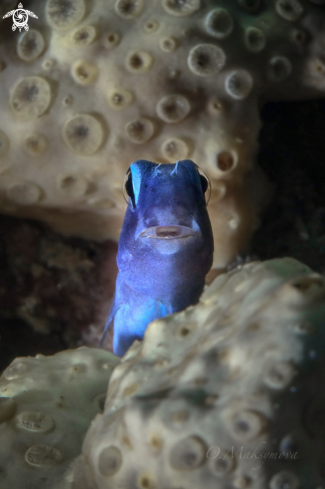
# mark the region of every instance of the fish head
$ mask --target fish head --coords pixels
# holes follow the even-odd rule
[[[151,249],[162,255],[174,255],[193,245],[197,248],[204,241],[213,249],[212,231],[207,211],[207,195],[210,190],[209,180],[194,162],[190,160],[183,160],[173,164],[158,164],[144,160],[139,160],[132,163],[128,170],[125,178],[124,187],[128,204],[122,229],[119,246],[119,250],[147,251]]]

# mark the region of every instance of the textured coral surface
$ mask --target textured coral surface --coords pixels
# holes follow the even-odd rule
[[[246,264],[218,277],[204,293],[199,304],[185,311],[151,323],[142,343],[135,342],[122,360],[103,350],[82,348],[63,352],[52,357],[18,358],[5,370],[0,380],[0,476],[1,488],[93,489],[120,488],[155,489],[159,487],[229,489],[313,489],[324,485],[324,393],[325,364],[324,360],[325,278],[294,259],[287,258]],[[109,383],[103,414],[98,414],[90,425],[93,415],[102,411],[108,379]],[[90,424],[80,455],[83,437]]]
[[[213,192],[209,207],[216,239],[215,265],[222,267],[240,253],[258,222],[256,211],[262,203],[261,179],[254,169],[259,128],[258,101],[316,96],[325,92],[324,0],[195,0],[109,1],[104,3],[79,0],[26,0],[23,5],[36,13],[40,19],[29,19],[30,32],[11,32],[12,18],[0,21],[0,207],[6,213],[41,218],[66,234],[95,238],[118,237],[124,209],[120,188],[127,165],[139,156],[163,163],[186,157],[194,159],[211,178]],[[115,487],[146,489],[194,487],[272,489],[313,489],[324,486],[324,398],[323,394],[324,374],[324,278],[289,260],[259,265],[252,263],[219,278],[203,297],[200,306],[155,324],[148,332],[144,345],[137,345],[114,374],[104,417],[99,417],[89,433],[74,475],[69,468],[55,489]],[[6,353],[16,357],[19,347],[27,354],[62,349],[75,340],[76,329],[86,331],[89,344],[99,335],[91,326],[103,321],[103,305],[111,293],[112,277],[104,268],[106,246],[61,238],[36,224],[23,222],[6,228],[0,251],[4,264],[0,279],[1,314],[17,313],[45,338],[41,351],[31,331],[8,319],[1,323],[0,361],[7,366]],[[262,130],[259,160],[266,174],[276,185],[263,226],[254,236],[251,253],[259,258],[294,255],[322,273],[325,269],[325,215],[322,128],[324,105],[314,112],[310,103],[281,112],[269,107],[264,114],[270,130]],[[62,425],[60,404],[48,399],[49,384],[55,379],[54,399],[65,380],[72,383],[70,352],[56,378],[47,378],[41,391],[38,373],[21,380],[15,401],[0,399],[0,428],[6,449],[0,461],[0,488],[34,486],[29,474],[36,478],[36,487],[52,487],[80,449],[82,437],[71,421],[79,408],[72,404]],[[97,373],[82,357],[87,369],[73,368],[71,399],[87,390],[79,373],[95,384]],[[93,413],[84,417],[82,433],[96,411],[88,395],[81,402]],[[1,16],[19,3],[5,0],[0,5]],[[272,460],[268,454],[297,453],[297,457]],[[265,461],[249,455],[257,446]],[[63,437],[61,432],[68,433],[74,451]],[[13,464],[12,450],[20,455]],[[63,448],[54,445],[59,438]]]
[[[113,373],[109,385],[104,414],[97,415],[85,438],[82,454],[77,461],[72,487],[80,489],[149,488],[165,487],[180,488],[292,489],[321,487],[324,482],[324,399],[323,388],[325,369],[324,357],[325,279],[298,261],[287,258],[248,264],[218,277],[202,296],[200,304],[185,311],[151,323],[142,343],[135,342]]]
[[[53,488],[69,465],[79,452],[84,435],[93,417],[103,409],[108,380],[114,367],[119,363],[119,359],[112,354],[102,350],[83,347],[75,350],[70,350],[48,357],[38,354],[35,358],[27,357],[17,358],[4,372],[0,380],[0,485],[1,489],[30,489]],[[62,483],[58,486],[63,489]]]
[[[31,0],[25,4],[39,19],[29,18],[30,30],[22,33],[10,31],[12,18],[4,19],[1,24],[8,29],[2,37],[0,60],[1,69],[0,172],[0,190],[3,209],[7,212],[43,218],[65,233],[102,238],[107,236],[117,240],[124,209],[119,185],[130,162],[140,157],[166,163],[190,156],[210,175],[213,190],[210,208],[216,243],[215,266],[225,266],[246,243],[257,223],[255,202],[262,200],[256,191],[256,180],[250,174],[255,162],[259,123],[258,100],[299,98],[324,94],[324,7],[321,2],[308,0],[230,0],[207,1],[199,0],[111,0],[107,3],[78,0],[48,0],[43,3]]]

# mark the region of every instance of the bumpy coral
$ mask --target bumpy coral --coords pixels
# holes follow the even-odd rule
[[[93,417],[103,409],[108,380],[114,367],[119,363],[119,359],[112,354],[102,350],[82,347],[76,350],[68,350],[50,357],[38,355],[34,358],[28,357],[17,358],[4,372],[0,380],[0,434],[1,443],[0,454],[0,485],[2,489],[27,488],[52,488],[60,480],[59,488],[63,489],[66,476],[62,479],[62,474],[68,469],[69,465],[79,453],[84,435]]]
[[[263,262],[253,262],[217,278],[202,296],[201,303],[182,312],[151,323],[146,333],[143,343],[135,342],[111,377],[103,415],[97,415],[85,439],[82,455],[77,459],[71,487],[81,489],[127,488],[152,489],[159,487],[178,488],[292,489],[321,487],[324,483],[324,393],[325,363],[324,358],[325,278],[295,260],[287,258]]]
[[[91,237],[117,239],[125,206],[120,190],[124,173],[132,160],[143,158],[159,162],[172,162],[189,157],[198,163],[211,178],[213,191],[209,208],[216,242],[215,266],[224,266],[246,243],[257,223],[256,212],[256,182],[248,178],[254,166],[259,126],[258,100],[300,98],[324,93],[324,5],[317,0],[233,0],[229,1],[171,0],[111,0],[105,3],[80,0],[48,0],[43,3],[31,0],[28,7],[39,19],[29,18],[29,32],[8,32],[2,44],[0,58],[1,107],[0,132],[0,192],[3,211],[45,219],[63,232]],[[10,17],[1,24],[13,22]]]

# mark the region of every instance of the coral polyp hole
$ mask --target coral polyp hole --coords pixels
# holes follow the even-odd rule
[[[121,39],[121,37],[119,33],[115,32],[110,32],[104,36],[103,43],[105,46],[105,47],[109,49],[117,46],[119,43]]]
[[[81,175],[76,175],[71,174],[67,175],[59,175],[58,182],[58,188],[68,196],[70,197],[79,198],[84,196],[88,191],[90,187],[89,183],[86,178]]]
[[[290,363],[282,362],[271,364],[266,367],[264,381],[268,386],[274,389],[282,389],[288,385],[293,377],[295,372],[293,367]]]
[[[28,62],[32,61],[41,55],[45,45],[44,39],[42,35],[38,31],[34,30],[30,30],[24,33],[20,38],[17,45],[17,53],[19,57],[23,60]]]
[[[290,63],[289,59],[283,56],[275,56],[269,61],[268,74],[269,80],[278,83],[284,81],[291,74],[292,68],[291,61]]]
[[[183,16],[190,15],[200,8],[200,0],[163,0],[162,4],[164,9],[171,15],[178,16]]]
[[[54,68],[56,64],[56,61],[53,59],[46,59],[42,64],[43,69],[46,70],[50,70]]]
[[[73,33],[72,39],[75,44],[79,46],[86,46],[92,43],[94,40],[96,36],[96,29],[92,26],[84,26]]]
[[[178,138],[170,138],[163,143],[161,148],[163,156],[169,161],[173,162],[184,159],[188,156],[189,149],[186,143],[182,140]]]
[[[42,154],[47,149],[48,143],[46,137],[41,134],[37,133],[36,133],[27,137],[25,141],[25,147],[28,153],[32,156],[37,156]]]
[[[223,101],[219,99],[215,98],[212,98],[212,99],[208,101],[207,108],[208,111],[213,115],[219,115],[224,111],[225,107],[225,105]]]
[[[134,55],[130,60],[130,64],[133,68],[137,69],[142,67],[143,63],[142,58],[140,56]]]
[[[317,73],[322,74],[324,74],[325,72],[325,64],[323,62],[318,60],[315,65],[315,66]]]
[[[145,23],[144,27],[144,31],[147,33],[152,33],[156,32],[159,28],[160,25],[158,21],[153,19]]]
[[[100,454],[98,463],[98,467],[100,474],[108,477],[112,476],[119,471],[122,464],[122,454],[119,448],[114,446],[110,446],[103,449]]]
[[[20,428],[31,432],[44,433],[52,430],[54,426],[54,422],[52,418],[49,414],[42,412],[39,411],[35,412],[23,412],[18,414],[16,422],[16,426]]]
[[[212,471],[218,476],[225,476],[233,472],[236,467],[236,458],[232,455],[227,452],[222,450],[223,451],[218,451],[218,455],[217,456],[213,458]]]
[[[227,37],[232,31],[234,27],[234,22],[232,17],[227,10],[222,8],[218,8],[210,12],[207,17],[205,23],[206,29],[208,33],[220,39]]]
[[[201,76],[210,76],[218,73],[222,70],[224,66],[226,61],[226,57],[224,51],[219,47],[212,44],[200,44],[193,47],[190,51],[188,57],[188,65],[191,71],[195,74]]]
[[[253,85],[253,79],[249,72],[245,70],[240,69],[234,71],[227,76],[225,83],[225,88],[227,93],[233,98],[238,100],[245,99],[250,93],[252,89]]]
[[[169,462],[173,469],[181,471],[186,471],[191,469],[195,469],[203,465],[207,460],[206,454],[207,452],[207,448],[203,440],[198,437],[194,436],[189,436],[175,444],[171,450]]]
[[[157,113],[160,118],[166,122],[171,123],[176,123],[181,121],[187,116],[190,111],[190,105],[188,101],[184,96],[177,94],[172,94],[164,97],[158,102],[157,107]]]
[[[300,485],[298,477],[292,472],[284,470],[274,475],[270,481],[269,486],[270,489],[297,489]]]
[[[303,12],[303,8],[301,4],[296,0],[277,0],[276,5],[276,11],[280,17],[281,16],[285,20],[293,22],[298,20],[301,16]]]
[[[261,414],[253,411],[247,410],[243,410],[235,413],[230,417],[229,422],[229,429],[231,434],[236,440],[244,442],[256,439],[264,428],[265,420]]]
[[[142,12],[143,8],[144,5],[143,0],[117,0],[116,4],[115,5],[115,10],[118,15],[127,19],[131,19],[135,18]]]
[[[137,144],[141,144],[149,140],[152,136],[154,131],[154,127],[151,121],[145,118],[141,118],[134,120],[130,121],[126,126],[125,130],[128,137],[132,142]]]
[[[108,99],[109,104],[113,109],[118,110],[118,111],[123,110],[131,104],[133,100],[133,97],[132,93],[126,90],[122,89],[117,89],[109,92]]]
[[[138,485],[139,489],[154,489],[157,487],[155,482],[153,478],[150,474],[144,474],[146,475],[141,475],[138,480]]]
[[[291,33],[291,40],[298,45],[301,46],[305,45],[307,41],[307,33],[299,29],[294,29]]]
[[[232,153],[228,151],[221,151],[216,157],[216,163],[217,169],[223,172],[224,173],[229,172],[235,168],[236,164],[236,159]]]
[[[67,121],[63,129],[63,137],[64,141],[70,150],[83,156],[89,156],[95,153],[99,148],[102,143],[104,136],[104,132],[102,124],[94,117],[88,114],[77,114]]]
[[[183,337],[187,336],[190,332],[188,328],[184,327],[180,330],[180,335]]]
[[[87,61],[82,61],[77,62],[72,69],[72,75],[75,81],[81,85],[85,86],[94,83],[98,75],[98,68],[94,64]]]
[[[62,103],[64,107],[70,107],[73,102],[73,97],[70,95],[67,96],[62,99]]]
[[[135,52],[131,52],[127,58],[126,62],[126,66],[129,70],[130,71],[134,73],[143,73],[145,72],[151,67],[152,63],[152,57],[149,53],[142,51],[137,51]]]
[[[172,52],[176,49],[177,45],[177,44],[174,38],[170,37],[166,38],[164,38],[160,40],[159,44],[162,51],[167,52],[167,53]]]
[[[46,15],[47,21],[53,29],[62,30],[66,30],[72,27],[81,21],[85,13],[86,9],[84,0],[49,0],[46,6]]]
[[[25,454],[25,459],[27,463],[33,466],[40,467],[52,467],[61,463],[63,458],[61,453],[57,449],[50,445],[44,445],[35,445],[30,447]]]
[[[28,118],[32,117],[35,118],[41,116],[49,107],[51,100],[52,91],[48,82],[44,79],[38,76],[30,76],[21,79],[13,88],[10,99],[11,106],[16,115],[18,115],[24,118]]]
[[[266,44],[266,39],[264,33],[259,29],[255,27],[250,27],[246,29],[245,34],[245,44],[248,50],[252,52],[259,52],[263,50]]]

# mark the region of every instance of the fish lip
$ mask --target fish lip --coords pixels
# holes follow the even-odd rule
[[[146,229],[139,234],[138,238],[147,238],[165,240],[169,240],[184,239],[192,237],[198,237],[199,233],[190,227],[186,226],[178,225],[160,225],[158,226],[154,226]]]

